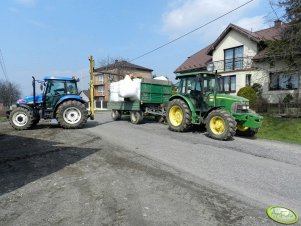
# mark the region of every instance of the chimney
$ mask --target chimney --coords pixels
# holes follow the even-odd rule
[[[281,27],[282,21],[278,19],[274,21],[274,27],[278,28]]]

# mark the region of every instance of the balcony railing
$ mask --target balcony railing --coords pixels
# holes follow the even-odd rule
[[[230,71],[245,70],[252,68],[254,68],[252,57],[241,57],[243,58],[238,58],[228,59],[219,61],[215,61],[211,62],[214,64],[214,70],[216,70],[220,72]]]
[[[99,81],[100,80],[94,80],[94,85],[100,85],[104,84],[104,81],[103,80]]]

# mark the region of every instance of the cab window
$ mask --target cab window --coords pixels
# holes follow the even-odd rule
[[[49,81],[48,84],[47,94],[52,96],[63,95],[65,92],[65,86],[64,82],[60,81],[52,80],[54,81]]]
[[[192,90],[196,90],[200,91],[201,89],[199,82],[196,82],[196,81],[195,77],[191,77],[191,78],[182,79],[180,85],[180,92],[183,94],[190,94]]]
[[[77,89],[76,82],[68,81],[66,81],[67,93],[68,94],[78,94],[77,91]]]

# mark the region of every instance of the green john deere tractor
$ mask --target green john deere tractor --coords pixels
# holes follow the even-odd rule
[[[183,132],[189,130],[194,125],[205,124],[206,129],[210,137],[220,140],[228,140],[236,134],[243,136],[254,136],[258,131],[262,123],[262,117],[257,114],[253,111],[249,109],[249,100],[242,97],[219,93],[219,77],[215,74],[209,73],[191,72],[193,73],[180,74],[175,77],[180,80],[178,89],[178,93],[174,95],[169,99],[169,103],[167,109],[167,120],[170,130],[178,132]]]

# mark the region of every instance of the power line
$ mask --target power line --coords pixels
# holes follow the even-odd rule
[[[156,48],[141,55],[129,61],[130,62],[134,61],[145,56],[158,50],[186,36],[187,36],[192,33],[214,22],[237,10],[252,2],[253,0],[249,0],[249,1],[233,9],[218,17],[206,23],[201,26],[196,28],[189,32],[174,39],[173,40],[166,43]]]
[[[7,74],[6,67],[3,56],[2,51],[0,48],[0,62],[3,73],[6,80],[8,80]]]

